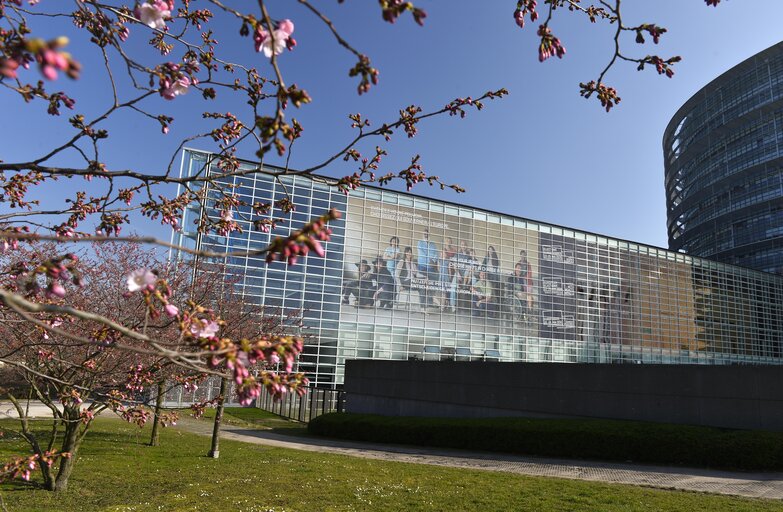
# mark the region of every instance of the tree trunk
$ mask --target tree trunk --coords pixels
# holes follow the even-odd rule
[[[150,446],[158,446],[159,444],[160,416],[163,406],[165,395],[165,380],[160,380],[157,385],[157,392],[155,408],[150,443],[149,441]]]
[[[59,492],[67,489],[69,479],[75,462],[80,441],[79,430],[80,424],[78,411],[75,415],[70,410],[66,409],[62,412],[66,422],[62,445],[60,452],[71,454],[67,457],[61,457],[58,471],[52,490]]]
[[[41,457],[44,452],[34,434],[29,428],[29,421],[28,412],[12,394],[7,394],[17,411],[21,425],[22,431],[22,435],[32,447],[34,453]],[[39,460],[38,465],[41,471],[44,482],[44,487],[46,490],[55,491],[55,481],[50,467]],[[55,418],[51,435],[54,440],[57,430],[58,420]],[[30,397],[28,395],[28,405]]]
[[[223,415],[225,395],[226,395],[228,384],[228,379],[224,377],[221,380],[220,390],[217,405],[213,429],[211,448],[208,454],[208,457],[215,458],[219,458],[219,433]]]

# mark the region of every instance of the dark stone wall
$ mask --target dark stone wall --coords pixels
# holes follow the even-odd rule
[[[346,364],[345,385],[348,412],[403,416],[478,417],[520,416],[551,417],[580,417],[635,420],[752,429],[783,430],[783,366],[627,365],[608,364],[524,363],[348,360]]]

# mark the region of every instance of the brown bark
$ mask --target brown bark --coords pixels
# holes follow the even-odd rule
[[[165,380],[160,380],[157,385],[157,392],[155,408],[150,442],[150,446],[159,446],[160,428],[160,416],[163,406],[165,395]]]
[[[224,377],[221,379],[220,392],[218,400],[213,429],[211,448],[208,454],[208,457],[215,458],[219,458],[219,433],[223,415],[224,405],[224,401],[228,386],[228,379]]]
[[[27,411],[14,396],[9,394],[9,398],[16,409],[18,414],[22,430],[22,435],[32,448],[34,453],[41,457],[44,453],[37,439],[30,429],[28,420]],[[46,464],[39,462],[39,467],[41,471],[44,482],[44,488],[51,491],[55,490],[55,482],[50,467]]]
[[[71,454],[67,457],[61,457],[59,466],[52,490],[58,492],[67,490],[69,479],[73,469],[80,444],[86,433],[89,426],[88,424],[80,433],[80,427],[82,424],[80,420],[80,408],[66,407],[63,411],[63,419],[65,426],[60,452]]]

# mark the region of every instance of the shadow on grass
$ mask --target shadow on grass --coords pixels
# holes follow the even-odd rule
[[[27,492],[40,490],[44,490],[43,482],[33,481],[14,480],[5,482],[0,486],[0,490],[7,492]]]

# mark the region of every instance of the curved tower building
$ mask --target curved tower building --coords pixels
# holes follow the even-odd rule
[[[681,107],[667,126],[663,141],[669,248],[673,250],[768,272],[783,274],[783,41],[753,56],[724,73],[700,90]]]

